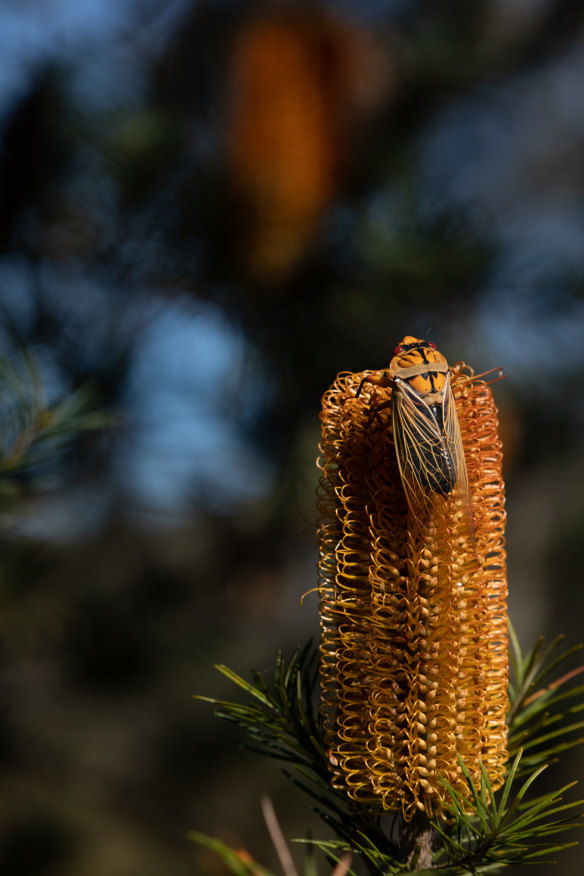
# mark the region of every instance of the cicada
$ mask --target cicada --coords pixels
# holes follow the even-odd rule
[[[389,370],[367,375],[361,383],[357,395],[366,381],[382,386],[392,386],[391,405],[393,439],[402,483],[409,507],[414,518],[422,528],[426,527],[438,496],[458,500],[469,534],[473,537],[472,511],[463,446],[450,379],[449,364],[433,343],[407,335],[394,350]]]

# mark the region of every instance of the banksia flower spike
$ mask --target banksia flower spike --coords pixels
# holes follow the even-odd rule
[[[462,362],[450,368],[433,344],[408,337],[398,346],[388,371],[340,374],[323,397],[319,505],[322,718],[334,785],[358,802],[401,811],[406,821],[419,812],[440,817],[449,798],[445,781],[463,796],[470,794],[460,761],[478,787],[482,763],[494,791],[503,784],[506,759],[508,688],[504,488],[496,406],[489,385]]]
[[[544,648],[541,640],[525,653],[507,621],[504,490],[496,408],[488,381],[461,362],[451,367],[431,343],[408,336],[397,346],[388,370],[340,374],[322,399],[319,504],[321,648],[308,643],[287,660],[280,652],[270,677],[255,671],[251,683],[225,666],[216,667],[249,697],[247,704],[210,698],[217,715],[236,723],[255,749],[284,764],[287,777],[312,800],[313,807],[335,834],[334,839],[308,840],[343,870],[353,855],[374,875],[435,873],[450,876],[493,872],[518,863],[553,863],[552,854],[575,843],[558,843],[555,835],[582,825],[582,800],[563,802],[574,783],[532,797],[532,786],[551,761],[582,741],[582,665],[551,681],[549,676],[578,649],[556,653],[561,638]],[[218,852],[234,873],[243,874],[241,853],[198,833],[192,837]],[[315,711],[313,693],[321,681],[320,714]],[[316,872],[314,859],[306,857],[306,874]],[[510,635],[512,670],[509,684],[507,647]],[[378,817],[393,809],[395,818]]]

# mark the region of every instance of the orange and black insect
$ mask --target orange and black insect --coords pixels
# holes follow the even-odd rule
[[[378,385],[392,387],[391,403],[393,436],[401,479],[409,506],[415,519],[423,526],[428,522],[436,496],[453,497],[461,499],[463,511],[472,533],[472,516],[464,452],[454,399],[450,383],[450,371],[447,361],[432,342],[407,336],[395,347],[389,370],[365,376],[359,388],[358,395],[365,381]]]

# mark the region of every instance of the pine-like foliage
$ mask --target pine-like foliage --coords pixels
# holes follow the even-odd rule
[[[310,797],[314,809],[337,836],[329,841],[310,840],[323,851],[333,867],[344,852],[351,850],[371,874],[421,874],[430,872],[449,876],[500,872],[510,864],[552,861],[558,851],[575,843],[558,841],[558,835],[582,824],[580,810],[584,809],[584,800],[564,800],[564,795],[574,783],[537,795],[538,776],[564,751],[584,740],[576,734],[584,728],[584,720],[573,720],[583,708],[584,684],[569,684],[584,667],[555,675],[575,650],[559,651],[559,639],[544,649],[542,641],[524,655],[512,630],[511,664],[513,676],[510,687],[509,738],[510,757],[503,786],[494,792],[485,768],[481,768],[478,783],[461,763],[467,786],[464,793],[445,783],[449,801],[445,818],[429,819],[422,814],[409,823],[398,813],[382,816],[378,811],[354,801],[331,785],[331,766],[323,741],[322,723],[315,704],[318,652],[312,643],[297,651],[289,661],[278,655],[271,682],[257,671],[250,683],[223,665],[216,668],[246,693],[249,701],[240,703],[197,697],[214,703],[216,715],[239,725],[248,738],[249,748],[281,761],[290,780]],[[215,849],[236,875],[250,876],[267,872],[246,856],[198,833],[191,837]],[[306,873],[315,873],[314,860],[309,856]]]
[[[112,424],[113,416],[92,408],[90,392],[83,387],[54,401],[50,400],[38,365],[30,354],[25,352],[17,363],[0,362],[0,494],[6,499],[20,496],[24,491],[24,481],[29,486],[33,481],[35,487],[43,482],[38,476],[44,464],[53,462],[56,456],[80,433],[101,428]]]

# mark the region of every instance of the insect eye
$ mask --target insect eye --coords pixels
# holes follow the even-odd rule
[[[436,349],[436,344],[430,341],[428,343],[427,341],[427,346],[433,349]]]
[[[398,345],[394,348],[393,352],[394,356],[399,354],[399,353],[403,352],[403,345]]]

